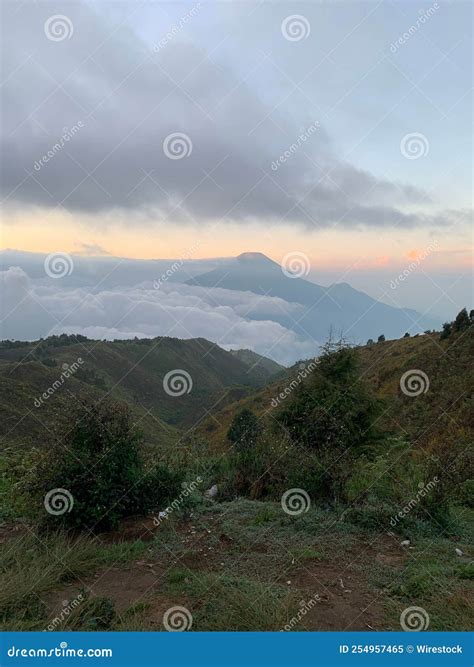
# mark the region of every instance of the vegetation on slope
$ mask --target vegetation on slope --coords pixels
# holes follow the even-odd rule
[[[253,371],[257,368],[261,368],[268,373],[269,376],[282,374],[286,368],[275,361],[248,349],[239,349],[237,350],[230,350],[231,354],[239,359],[249,367]]]
[[[377,398],[383,402],[383,413],[379,421],[385,430],[401,434],[407,434],[415,445],[429,449],[445,442],[467,441],[474,425],[473,420],[472,388],[474,384],[474,371],[472,365],[474,354],[474,333],[471,327],[462,331],[455,332],[448,338],[440,338],[440,334],[436,332],[419,336],[402,338],[355,348],[360,370],[360,377],[368,382]],[[289,402],[296,388],[309,382],[313,373],[317,373],[317,364],[312,360],[295,364],[286,374],[253,395],[242,398],[234,404],[228,404],[198,426],[197,431],[214,451],[222,451],[230,424],[236,412],[246,407],[251,409],[258,415],[272,415]],[[427,392],[416,396],[408,396],[401,391],[400,382],[403,374],[415,370],[421,370],[428,378]]]
[[[181,430],[187,430],[206,415],[208,409],[246,395],[255,387],[262,386],[271,376],[273,371],[261,366],[251,368],[236,357],[204,339],[182,340],[167,338],[107,342],[89,340],[82,336],[54,336],[35,343],[3,341],[0,345],[0,425],[3,447],[19,444],[35,445],[48,444],[56,430],[63,430],[69,421],[71,405],[79,405],[109,397],[129,403],[148,445],[166,449],[175,443]]]
[[[48,626],[67,579],[73,586],[68,592],[84,596],[80,606],[64,621],[68,629],[159,629],[165,610],[179,603],[192,611],[195,630],[360,629],[398,629],[402,610],[419,605],[430,615],[430,629],[470,629],[472,622],[469,594],[473,593],[469,526],[473,508],[472,429],[469,412],[473,334],[470,318],[461,317],[444,333],[381,342],[356,349],[329,344],[320,358],[295,367],[284,379],[213,414],[218,426],[213,432],[204,425],[190,434],[180,449],[172,448],[157,457],[141,446],[129,410],[104,402],[71,419],[66,433],[70,452],[62,457],[58,447],[6,458],[2,492],[3,501],[16,499],[4,516],[29,533],[36,539],[8,545],[0,565],[7,582],[6,593],[0,600],[0,615],[6,628],[37,629]],[[30,560],[45,561],[44,539],[52,555],[61,547],[76,552],[71,567],[54,572],[46,566],[42,575],[19,586],[18,581]],[[44,516],[49,486],[71,488],[77,511]],[[102,530],[118,525],[118,529],[78,543],[78,526]],[[109,541],[128,539],[124,519],[132,522],[135,533],[128,552]],[[300,616],[302,599],[314,601],[304,618]],[[85,472],[84,458],[94,470]],[[148,518],[132,517],[150,512]]]

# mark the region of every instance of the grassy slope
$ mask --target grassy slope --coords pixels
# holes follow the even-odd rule
[[[358,348],[362,375],[369,380],[379,398],[385,401],[386,412],[384,416],[385,426],[392,431],[407,435],[413,442],[417,442],[424,447],[455,438],[467,438],[473,426],[472,393],[474,375],[472,364],[474,353],[474,333],[472,329],[440,341],[438,333],[384,342]],[[296,377],[301,368],[296,364],[288,373],[251,396],[245,397],[234,404],[225,405],[213,418],[203,421],[198,430],[209,442],[212,449],[220,450],[226,441],[226,434],[233,416],[241,408],[248,407],[259,415],[273,411],[272,400],[288,387],[292,378]],[[404,372],[419,369],[429,377],[429,390],[417,397],[406,396],[400,389],[400,379]]]
[[[32,343],[12,349],[0,349],[0,427],[4,446],[17,443],[40,444],[52,437],[52,431],[68,421],[72,407],[87,400],[96,400],[107,394],[131,403],[148,443],[170,444],[176,440],[178,429],[187,429],[201,419],[212,406],[234,400],[245,395],[252,389],[268,381],[269,371],[261,366],[251,369],[236,357],[204,339],[182,340],[167,338],[159,338],[148,341],[109,342],[91,341],[55,346],[42,343],[40,353]],[[183,369],[191,376],[193,385],[190,393],[177,398],[166,393],[163,387],[163,376],[175,369]],[[67,379],[62,386],[39,407],[35,407],[34,400],[60,379],[63,364],[73,364],[80,358],[84,361],[79,370]]]
[[[261,367],[269,372],[269,376],[283,373],[287,369],[275,361],[258,354],[251,350],[247,349],[240,349],[238,350],[230,350],[230,353],[242,361],[251,368]]]

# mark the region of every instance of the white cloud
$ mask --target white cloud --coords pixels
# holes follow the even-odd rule
[[[121,288],[107,289],[93,293],[83,288],[63,286],[60,280],[47,286],[29,278],[20,267],[12,267],[0,273],[5,298],[3,312],[7,314],[3,324],[2,338],[34,339],[57,333],[79,333],[91,338],[104,339],[165,336],[184,338],[202,337],[215,342],[226,349],[248,348],[271,357],[284,364],[289,364],[297,359],[313,355],[317,350],[317,342],[305,340],[275,320],[277,316],[296,317],[300,306],[275,297],[262,297],[252,293],[217,289],[209,290],[199,287],[182,284],[164,284],[158,289],[153,289],[151,283]]]

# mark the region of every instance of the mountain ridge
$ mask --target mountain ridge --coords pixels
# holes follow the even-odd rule
[[[368,338],[376,337],[382,333],[388,337],[397,338],[407,332],[420,333],[437,325],[436,321],[422,315],[415,310],[390,306],[371,297],[364,292],[353,288],[346,282],[333,284],[326,288],[293,274],[260,252],[247,252],[240,255],[227,265],[218,267],[187,280],[185,284],[209,288],[217,287],[232,290],[251,292],[263,296],[278,297],[292,304],[298,304],[300,308],[297,319],[283,313],[274,318],[281,324],[295,331],[304,337],[321,341],[327,337],[329,330],[333,329],[344,335],[356,336],[357,342],[364,342]],[[258,319],[258,313],[252,313],[253,318]]]

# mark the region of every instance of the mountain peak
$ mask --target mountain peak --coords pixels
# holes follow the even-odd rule
[[[249,252],[251,251],[242,253],[236,257],[237,261],[241,263],[250,263],[254,265],[272,265],[276,263],[264,254],[260,252],[255,251]]]

